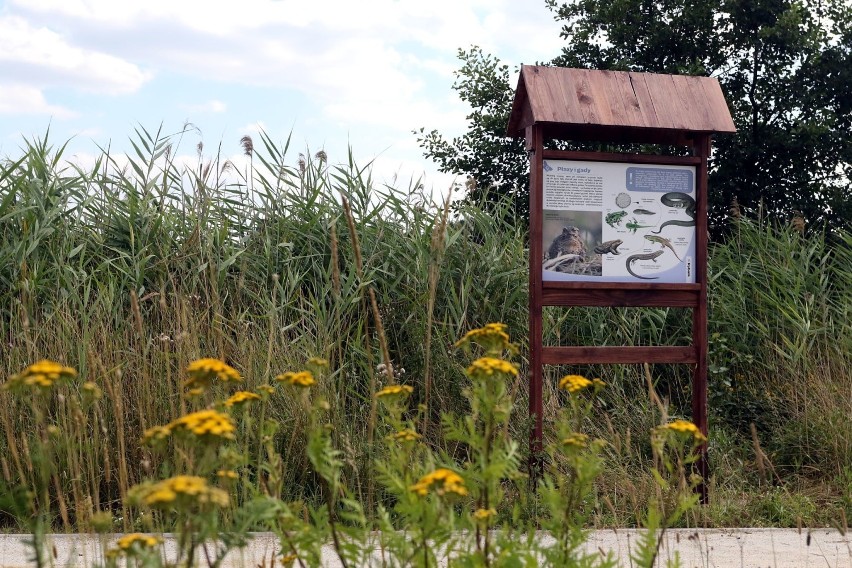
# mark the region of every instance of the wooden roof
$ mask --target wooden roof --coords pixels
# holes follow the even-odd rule
[[[674,144],[689,143],[694,133],[732,133],[736,131],[718,80],[706,77],[578,69],[540,66],[522,66],[507,131],[511,137],[523,136],[527,125],[543,124],[545,136],[575,140],[596,140]]]

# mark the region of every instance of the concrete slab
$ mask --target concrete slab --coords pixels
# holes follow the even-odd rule
[[[852,568],[852,539],[832,529],[740,529],[681,529],[666,531],[657,566],[663,567],[678,554],[683,568]],[[98,536],[74,535],[48,535],[55,567],[86,568],[102,564],[101,545]],[[587,552],[605,555],[612,551],[624,568],[631,568],[633,564],[630,559],[631,552],[635,547],[640,531],[632,529],[591,531],[586,545]],[[256,533],[246,549],[230,553],[222,568],[250,568],[274,566],[279,549],[277,539],[271,533]],[[27,535],[0,535],[0,568],[21,568],[34,566],[31,553],[26,544]],[[341,566],[331,547],[327,545],[323,552],[323,567],[334,568]],[[174,538],[165,534],[166,557],[173,558],[175,547]],[[370,565],[381,566],[381,559],[377,550]],[[549,535],[542,533],[539,537],[545,545],[553,541]],[[107,538],[106,543],[113,543],[117,535]]]

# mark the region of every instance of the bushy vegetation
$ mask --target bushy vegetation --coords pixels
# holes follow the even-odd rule
[[[328,370],[310,391],[324,402],[329,444],[339,452],[341,479],[373,519],[390,498],[378,485],[373,464],[387,456],[375,393],[391,383],[414,386],[410,401],[418,434],[430,450],[465,462],[467,447],[441,427],[442,415],[464,416],[471,408],[464,373],[468,360],[451,345],[465,332],[488,322],[505,322],[516,338],[526,337],[527,269],[524,232],[503,220],[511,217],[469,204],[453,208],[435,207],[416,185],[405,189],[375,185],[367,169],[349,161],[332,167],[324,153],[297,161],[267,134],[243,141],[245,168],[199,150],[197,164],[187,167],[177,161],[180,137],[139,130],[134,140],[135,155],[118,158],[105,152],[91,169],[68,166],[60,148],[40,139],[0,165],[0,373],[7,378],[44,357],[76,369],[82,379],[73,394],[55,399],[43,410],[63,439],[49,447],[57,467],[44,496],[55,516],[47,520],[55,529],[88,530],[108,510],[114,531],[139,528],[138,511],[126,503],[129,489],[159,474],[179,474],[170,458],[137,443],[147,429],[173,422],[196,408],[198,401],[184,397],[185,368],[202,357],[220,358],[246,378],[240,389],[254,392],[312,356],[327,360]],[[826,235],[733,216],[730,240],[711,249],[711,375],[710,506],[695,509],[677,522],[694,526],[842,524],[852,511],[852,438],[849,364],[852,351],[852,235]],[[583,431],[610,442],[586,505],[588,527],[645,524],[650,503],[659,493],[649,432],[669,418],[689,418],[689,368],[658,365],[549,369],[544,393],[548,442],[561,436],[559,377],[569,373],[601,377],[607,384]],[[675,309],[547,309],[546,342],[553,344],[674,344],[689,341],[689,312]],[[266,453],[267,443],[280,458],[282,501],[323,502],[323,483],[304,451],[313,413],[296,398],[276,395],[249,427],[260,433],[267,418],[278,425],[252,449]],[[32,487],[40,466],[31,444],[53,433],[39,432],[29,404],[0,390],[0,465],[7,495],[17,486]],[[509,377],[506,389],[518,408],[526,408],[526,346],[520,341],[517,377]],[[526,412],[517,412],[505,428],[525,456]],[[534,519],[542,503],[522,506],[517,518]],[[4,523],[12,528],[19,522],[5,505]]]

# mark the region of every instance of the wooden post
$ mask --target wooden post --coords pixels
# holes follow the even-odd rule
[[[705,135],[695,138],[694,154],[702,159],[696,170],[696,182],[697,212],[696,219],[696,282],[700,284],[699,301],[693,312],[693,344],[697,347],[698,361],[695,366],[692,384],[692,419],[704,436],[708,436],[707,386],[708,374],[708,330],[707,297],[708,277],[707,273],[708,249],[708,211],[707,162],[710,152],[710,135]],[[702,505],[708,503],[707,482],[709,471],[709,466],[707,458],[707,442],[699,448],[700,455],[696,467],[697,473],[704,479],[698,489]]]
[[[541,467],[541,460],[543,429],[543,412],[542,389],[543,378],[542,355],[542,269],[543,247],[542,241],[543,157],[543,139],[541,126],[533,125],[526,129],[527,148],[530,153],[530,228],[529,281],[529,343],[530,347],[529,414],[533,421],[530,437],[529,471],[533,484]]]

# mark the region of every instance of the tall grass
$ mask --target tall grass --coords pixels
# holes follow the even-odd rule
[[[115,156],[105,149],[91,169],[68,165],[63,145],[52,146],[47,138],[27,142],[22,155],[0,162],[0,372],[7,376],[43,356],[70,364],[103,389],[104,397],[85,408],[57,408],[75,442],[58,450],[67,476],[57,479],[53,499],[64,500],[56,523],[85,528],[94,511],[122,508],[126,489],[163,464],[136,443],[144,429],[173,419],[186,410],[186,401],[177,396],[187,363],[202,356],[218,356],[240,370],[252,389],[313,355],[327,358],[333,371],[315,390],[329,402],[336,445],[344,450],[345,472],[366,499],[374,490],[365,465],[375,458],[372,442],[373,391],[392,380],[415,385],[414,401],[428,407],[425,424],[437,425],[443,412],[460,410],[462,363],[450,346],[465,330],[494,320],[507,323],[515,337],[526,337],[527,267],[524,232],[493,206],[455,205],[448,217],[415,182],[403,189],[378,184],[349,156],[335,166],[324,153],[292,159],[288,140],[279,143],[266,133],[240,141],[246,163],[236,164],[199,146],[194,165],[178,160],[187,132],[170,135],[138,128],[130,156]],[[716,437],[711,444],[711,460],[722,471],[715,489],[720,500],[740,481],[758,489],[767,481],[794,489],[807,479],[836,488],[837,479],[851,479],[849,360],[852,349],[852,236],[842,233],[831,247],[825,237],[740,219],[731,240],[711,250],[711,389]],[[599,523],[637,523],[644,489],[654,484],[645,474],[651,449],[638,442],[658,420],[649,387],[669,403],[666,412],[688,415],[689,368],[653,367],[649,383],[642,367],[593,368],[613,387],[606,394],[609,413],[594,425],[613,439],[611,474],[600,485]],[[545,342],[568,344],[671,344],[687,342],[691,324],[683,311],[671,309],[547,309]],[[285,498],[312,498],[317,485],[302,452],[307,421],[300,408],[281,400],[269,409],[282,426],[275,439],[285,458]],[[0,464],[7,487],[33,475],[34,466],[18,430],[27,428],[27,417],[8,394],[0,390]],[[547,421],[556,414],[555,369],[550,369],[546,397]],[[455,448],[433,427],[426,430],[428,442],[451,453]],[[755,457],[760,450],[776,473],[764,476]],[[526,440],[525,424],[517,423],[517,439]],[[524,378],[509,387],[524,396]]]

